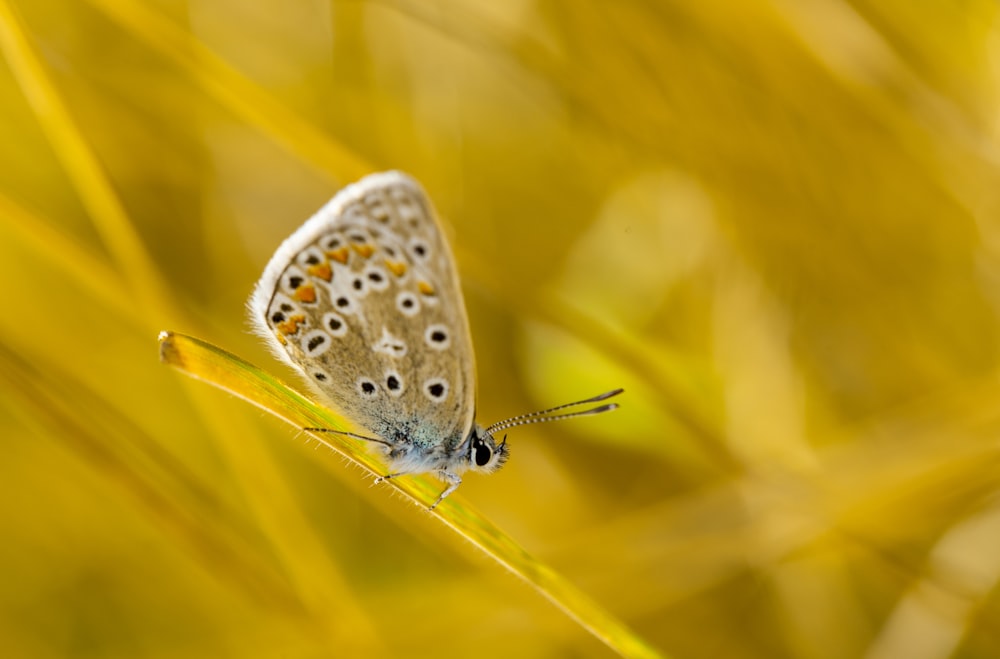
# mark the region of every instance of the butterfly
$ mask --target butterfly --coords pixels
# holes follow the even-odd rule
[[[277,248],[248,302],[251,324],[277,357],[299,371],[324,403],[367,431],[364,435],[324,429],[307,430],[342,433],[368,441],[380,450],[390,469],[379,481],[407,474],[436,473],[447,485],[430,508],[434,508],[462,483],[461,474],[468,470],[491,473],[502,467],[510,454],[505,435],[498,443],[496,433],[517,426],[602,413],[619,407],[602,401],[622,393],[622,388],[583,400],[507,419],[484,428],[475,422],[476,374],[472,341],[454,260],[434,210],[419,183],[403,173],[393,171],[370,175],[344,188]],[[601,405],[573,412],[569,409],[592,403]]]

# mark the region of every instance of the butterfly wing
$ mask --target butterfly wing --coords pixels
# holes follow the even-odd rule
[[[268,265],[249,302],[252,323],[277,356],[299,370],[327,404],[402,452],[426,456],[428,468],[433,468],[432,455],[449,456],[469,432],[474,422],[475,366],[467,318],[452,255],[429,199],[416,181],[398,171],[371,175],[345,188],[282,244]]]

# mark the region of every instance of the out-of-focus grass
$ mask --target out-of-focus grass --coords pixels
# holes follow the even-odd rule
[[[637,3],[334,2],[284,3],[0,0],[4,157],[0,162],[0,402],[2,419],[0,653],[6,656],[448,656],[603,656],[608,650],[571,619],[424,514],[333,456],[242,404],[159,366],[153,340],[164,327],[200,336],[263,365],[270,357],[244,329],[243,301],[276,245],[342,185],[374,169],[403,168],[423,181],[450,226],[463,277],[480,371],[479,415],[485,422],[620,385],[629,390],[621,410],[608,416],[517,432],[509,465],[491,478],[468,477],[457,495],[662,652],[677,657],[991,657],[1000,653],[1000,479],[997,315],[1000,290],[997,133],[997,11],[994,3]]]

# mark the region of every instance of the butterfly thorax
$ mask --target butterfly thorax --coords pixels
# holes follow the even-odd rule
[[[415,418],[405,420],[388,420],[374,424],[371,430],[375,436],[383,440],[387,444],[374,444],[382,450],[394,472],[407,473],[418,473],[441,470],[456,471],[465,470],[461,463],[467,463],[468,447],[467,439],[472,433],[451,432],[443,436],[433,428]]]
[[[380,437],[392,445],[378,444],[382,449],[394,473],[421,473],[435,471],[459,474],[468,470],[490,473],[497,470],[506,462],[508,451],[505,440],[498,445],[477,423],[464,437],[458,435],[442,438],[428,435],[425,427],[408,434],[405,426],[397,425],[393,429],[378,433]]]

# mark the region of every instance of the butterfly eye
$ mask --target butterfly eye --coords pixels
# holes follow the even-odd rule
[[[487,465],[490,461],[492,457],[492,450],[483,440],[477,437],[472,444],[472,457],[476,465],[481,467]]]

